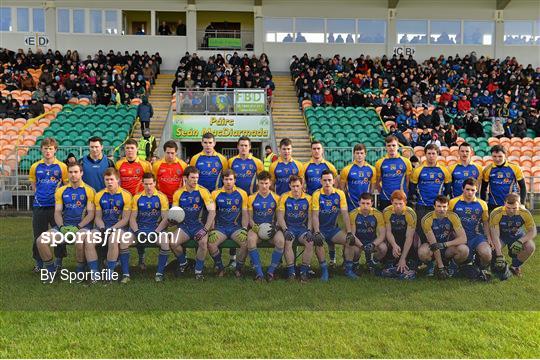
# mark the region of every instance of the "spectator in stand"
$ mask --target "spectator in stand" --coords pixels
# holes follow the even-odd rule
[[[485,136],[482,125],[479,121],[479,116],[475,115],[472,122],[469,122],[466,128],[466,131],[468,135],[475,138],[484,137],[486,137]]]
[[[380,115],[384,122],[385,121],[396,121],[397,116],[397,112],[391,101],[387,102],[385,106],[382,107]]]
[[[420,134],[418,134],[418,129],[417,127],[413,127],[411,130],[410,137],[411,138],[410,145],[413,147],[419,146],[420,138]]]
[[[420,114],[418,123],[418,127],[423,130],[427,129],[432,127],[432,123],[431,120],[432,116],[429,114],[429,110],[426,106],[423,110],[422,114]]]
[[[457,132],[454,125],[450,124],[444,135],[444,143],[449,147],[453,146],[457,146],[458,133]]]
[[[437,145],[439,149],[442,145],[438,135],[436,132],[433,132],[429,141],[427,141],[426,146],[432,144]]]
[[[460,100],[458,101],[457,106],[458,111],[462,114],[467,112],[470,111],[471,107],[471,104],[466,95],[462,95]]]
[[[43,104],[36,99],[34,97],[32,100],[31,98],[31,103],[28,107],[27,116],[28,119],[36,117],[44,113],[45,111]]]
[[[433,128],[440,126],[444,128],[449,122],[450,120],[446,114],[444,114],[444,109],[440,107],[435,110],[432,115],[431,124]]]
[[[186,36],[186,26],[183,22],[182,20],[178,20],[178,22],[176,28],[176,35],[179,36]]]
[[[512,132],[515,137],[523,138],[527,136],[527,127],[523,118],[518,118],[512,129]]]
[[[504,137],[505,134],[505,130],[502,123],[502,119],[500,117],[496,117],[498,118],[495,118],[492,128],[492,136],[498,138]]]
[[[153,108],[146,97],[143,97],[142,100],[141,104],[138,105],[137,112],[137,117],[138,117],[141,124],[141,133],[145,134],[144,133],[144,129],[149,129],[150,125],[150,121],[153,116]]]

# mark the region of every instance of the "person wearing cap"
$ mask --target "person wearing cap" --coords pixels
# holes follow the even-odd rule
[[[143,130],[143,137],[139,140],[138,145],[138,152],[137,156],[141,159],[145,160],[149,160],[152,158],[155,151],[157,147],[157,143],[155,137],[151,134],[150,129],[147,128]]]

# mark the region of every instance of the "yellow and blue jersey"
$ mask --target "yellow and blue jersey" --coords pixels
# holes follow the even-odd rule
[[[212,155],[207,155],[203,152],[198,153],[191,158],[190,165],[196,167],[200,173],[199,184],[211,192],[221,187],[222,185],[222,179],[221,175],[222,171],[228,168],[228,163],[226,158],[221,154],[214,151]]]
[[[248,204],[248,198],[245,191],[235,186],[231,193],[227,193],[223,188],[216,190],[212,192],[212,198],[216,205],[216,220],[215,218],[216,227],[224,228],[228,228],[241,225],[242,215],[242,210],[247,210]]]
[[[309,212],[311,207],[312,199],[310,195],[303,193],[302,196],[297,199],[292,196],[289,191],[281,196],[279,204],[278,210],[284,211],[284,216],[285,222],[288,227],[297,228],[306,228],[308,224]]]
[[[418,195],[418,204],[424,206],[434,206],[435,200],[437,196],[443,194],[445,185],[451,182],[450,172],[443,166],[438,164],[435,166],[427,166],[425,163],[413,170],[410,182],[416,185],[416,191]]]
[[[49,165],[44,162],[44,160],[40,160],[32,164],[29,173],[29,181],[35,183],[35,193],[33,205],[35,207],[53,207],[55,204],[55,191],[64,183],[68,182],[68,170],[66,165],[57,159],[55,159],[53,163]]]
[[[71,184],[63,186],[56,190],[55,195],[55,199],[56,205],[62,205],[62,216],[64,225],[77,226],[82,220],[86,214],[86,210],[87,204],[94,201],[95,191],[89,186],[81,182],[80,186],[73,188]]]
[[[462,225],[460,219],[454,212],[448,211],[444,217],[439,217],[434,211],[430,211],[432,212],[427,213],[422,220],[422,228],[425,234],[432,231],[435,237],[436,241],[440,243],[445,242],[452,240],[451,237],[456,231],[461,229]]]
[[[489,190],[488,203],[491,205],[496,205],[500,206],[504,205],[505,198],[508,194],[517,190],[517,182],[524,178],[521,168],[516,164],[506,161],[503,165],[499,166],[492,164],[485,168],[483,174],[483,181],[489,183]]]
[[[204,211],[202,210],[208,210],[208,207],[214,202],[209,191],[198,184],[192,191],[188,191],[186,185],[176,191],[173,196],[173,206],[179,206],[184,210],[185,214],[184,224],[189,225],[193,225],[200,224]]]
[[[395,213],[393,204],[384,209],[383,214],[384,221],[386,226],[390,225],[392,233],[397,240],[398,238],[401,242],[405,240],[406,232],[408,228],[415,229],[417,224],[417,219],[416,214],[412,208],[406,207],[402,214]]]
[[[483,172],[482,166],[471,161],[467,166],[465,166],[459,163],[452,164],[448,169],[450,173],[452,181],[451,183],[452,191],[452,197],[457,197],[463,194],[463,183],[466,179],[471,178],[478,180],[481,176]]]
[[[250,153],[246,159],[242,159],[239,155],[235,156],[228,161],[228,167],[233,170],[236,174],[236,186],[240,188],[245,191],[248,195],[253,194],[256,190],[256,182],[257,174],[263,171],[264,167],[262,161],[255,157]]]
[[[275,192],[280,196],[290,190],[289,183],[289,177],[292,175],[296,175],[300,177],[304,177],[304,168],[301,162],[291,159],[291,161],[287,163],[280,157],[274,162],[270,165],[269,172],[275,185]]]
[[[306,191],[309,195],[313,195],[314,192],[322,187],[321,180],[322,172],[325,170],[330,170],[333,174],[335,179],[337,176],[337,171],[333,164],[323,159],[321,163],[316,164],[313,158],[310,161],[304,164],[304,175],[306,187]]]
[[[355,224],[356,230],[355,234],[362,243],[369,243],[375,240],[381,233],[385,231],[385,222],[382,213],[378,210],[373,207],[367,215],[362,214],[359,209],[353,210],[349,215],[350,220],[351,224]]]
[[[137,216],[136,220],[138,225],[139,231],[148,232],[155,231],[161,220],[161,212],[169,209],[169,203],[166,195],[156,190],[149,196],[144,192],[135,195],[132,201],[132,211],[137,211]]]
[[[493,227],[498,226],[501,240],[506,244],[510,244],[518,240],[527,232],[536,226],[533,218],[531,214],[527,209],[520,208],[517,215],[511,215],[507,214],[505,206],[501,206],[493,210],[490,216],[490,226]]]
[[[102,219],[106,228],[110,228],[120,220],[124,210],[131,210],[132,195],[126,190],[121,188],[120,187],[116,193],[111,193],[105,188],[97,193],[94,200],[95,208],[102,212]]]
[[[269,223],[274,223],[276,211],[278,207],[279,201],[279,196],[273,192],[271,192],[265,197],[260,194],[261,193],[256,193],[249,196],[248,203],[248,208],[253,214],[253,220],[256,224]]]
[[[370,192],[376,183],[376,171],[374,167],[366,163],[362,166],[354,162],[342,169],[340,174],[341,184],[347,184],[347,193],[346,191],[347,198],[348,210],[352,211],[358,207],[361,194]]]
[[[401,190],[407,193],[407,177],[411,175],[412,171],[412,166],[408,158],[400,156],[393,158],[387,156],[378,160],[375,166],[377,178],[377,182],[381,179],[381,198],[385,200],[389,201],[392,193],[396,190]]]
[[[462,194],[462,196],[451,199],[449,203],[449,211],[453,211],[460,219],[468,239],[474,237],[475,235],[482,234],[483,228],[482,222],[489,219],[487,204],[483,200],[475,198],[470,202],[465,201]]]
[[[319,227],[322,229],[329,229],[337,227],[337,220],[341,210],[348,210],[346,199],[344,192],[338,189],[333,189],[332,193],[326,195],[321,188],[312,195],[312,211],[319,211]]]

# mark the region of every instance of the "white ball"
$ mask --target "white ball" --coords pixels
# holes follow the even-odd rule
[[[183,222],[185,217],[185,213],[183,209],[182,208],[177,206],[174,206],[169,209],[168,216],[168,220],[175,223],[179,223]]]
[[[261,240],[268,240],[272,238],[275,234],[275,227],[273,224],[267,223],[263,223],[259,225],[258,235]]]

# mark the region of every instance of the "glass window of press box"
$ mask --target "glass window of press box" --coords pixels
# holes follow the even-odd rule
[[[428,27],[427,24],[427,20],[398,20],[396,24],[397,40],[397,44],[427,44],[427,31]]]
[[[505,45],[534,45],[535,41],[534,32],[534,21],[504,21],[504,36],[503,40]]]
[[[467,20],[463,22],[463,43],[466,45],[493,45],[494,29],[494,22],[490,21],[471,21]]]
[[[450,21],[430,20],[430,44],[445,45],[454,45],[462,43],[461,38],[461,21]]]
[[[346,43],[354,43],[354,39],[356,31],[355,26],[355,19],[326,19],[326,26],[327,32],[326,37],[327,43],[343,44]]]
[[[264,18],[265,42],[293,42],[293,18]]]
[[[182,12],[156,11],[156,35],[167,36],[186,36],[186,13]]]
[[[295,28],[294,41],[298,43],[325,43],[324,19],[314,18],[295,18]]]
[[[384,44],[386,40],[386,21],[382,20],[360,19],[358,22],[358,43]]]

